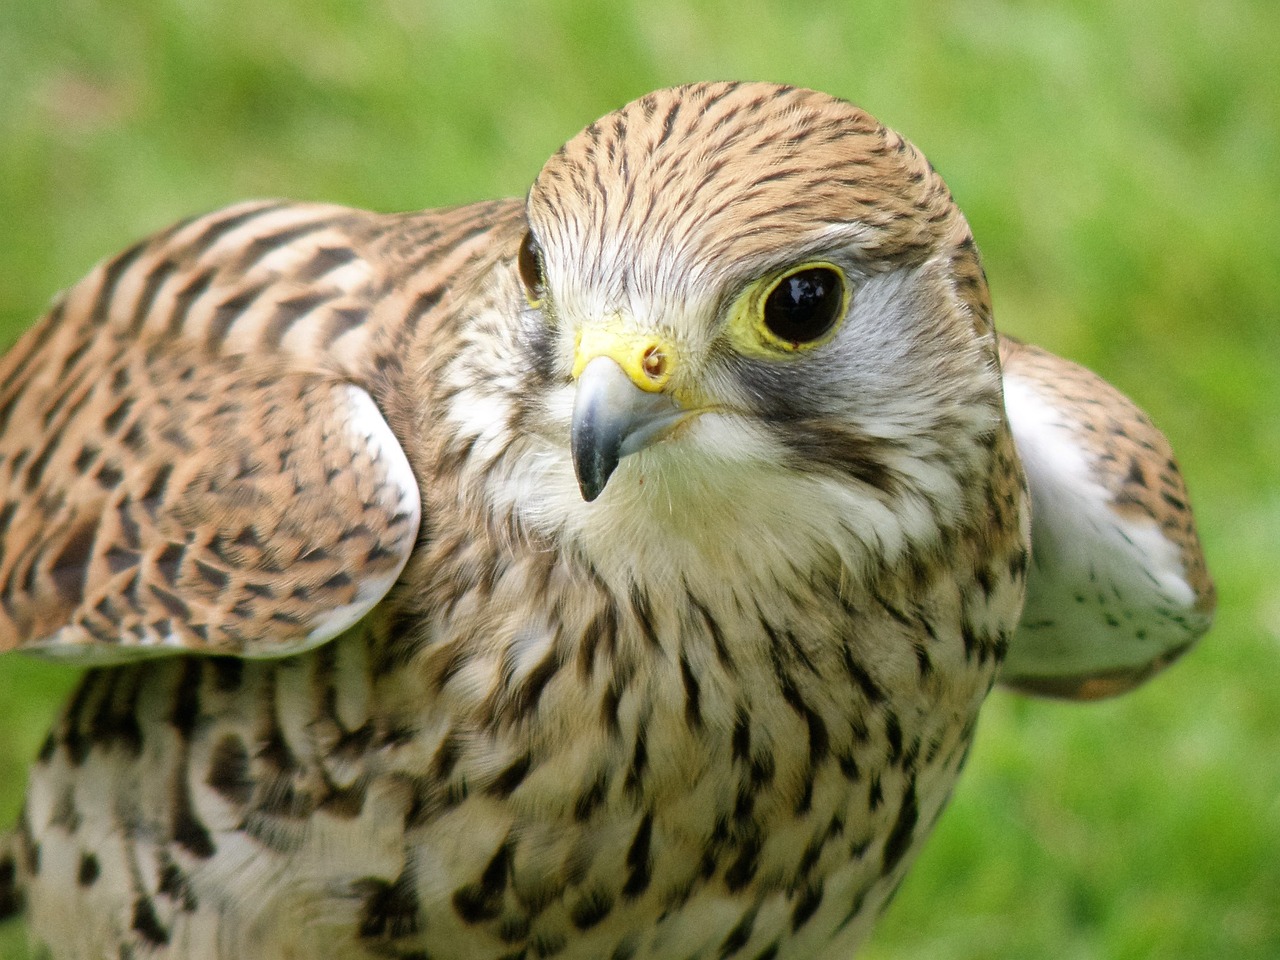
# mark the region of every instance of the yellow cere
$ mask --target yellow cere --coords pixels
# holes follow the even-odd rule
[[[665,340],[652,334],[630,329],[619,318],[605,324],[586,326],[578,334],[572,377],[577,379],[590,361],[601,356],[608,356],[618,364],[637,387],[647,392],[659,392],[669,383],[674,363],[674,350]]]
[[[829,342],[839,328],[848,311],[850,300],[850,287],[844,270],[836,264],[823,260],[814,260],[791,265],[781,270],[767,274],[748,285],[731,307],[726,327],[731,341],[740,353],[758,358],[775,359],[780,355],[795,354],[815,348]],[[823,335],[811,341],[795,342],[779,337],[767,328],[764,317],[765,305],[770,295],[785,280],[801,272],[815,268],[824,268],[832,271],[840,277],[842,301],[837,319]]]

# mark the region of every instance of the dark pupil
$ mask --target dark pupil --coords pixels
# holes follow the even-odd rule
[[[517,262],[518,272],[531,298],[536,300],[542,297],[545,284],[537,244],[531,232],[526,232],[518,253]]]
[[[817,339],[830,330],[837,319],[842,303],[842,292],[840,280],[834,270],[818,267],[803,270],[784,278],[769,294],[764,307],[764,322],[768,329],[779,338],[794,343],[804,343]]]

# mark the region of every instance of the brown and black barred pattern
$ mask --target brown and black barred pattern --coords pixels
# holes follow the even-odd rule
[[[416,535],[416,517],[404,513],[385,459],[362,447],[348,383],[370,390],[395,389],[404,345],[444,297],[443,281],[425,270],[420,287],[403,288],[395,278],[440,244],[448,251],[442,268],[451,272],[466,261],[468,237],[486,236],[500,207],[482,206],[450,216],[383,217],[330,207],[253,202],[175,226],[108,261],[65,295],[0,365],[0,649],[24,645],[103,645],[104,655],[160,645],[252,654],[259,643],[290,650],[318,627],[317,616],[358,601],[365,582],[394,579]],[[373,307],[411,295],[393,330]]]
[[[58,960],[534,960],[760,960],[849,955],[866,933],[945,805],[1018,618],[1028,557],[1026,489],[1004,413],[989,300],[972,236],[941,181],[911,145],[852,106],[815,93],[760,84],[704,84],[651,94],[590,127],[548,162],[523,209],[515,200],[394,217],[312,205],[248,203],[175,226],[97,268],[0,362],[0,645],[82,656],[130,645],[202,652],[91,670],[41,749],[19,828],[0,855],[0,911],[25,905],[32,936]],[[685,350],[681,370],[726,409],[721,436],[693,428],[622,466],[597,504],[581,502],[567,451],[575,335],[623,309]],[[716,325],[742,284],[792,261],[835,256],[859,282],[854,302],[886,313],[789,368],[734,355]],[[519,243],[532,228],[545,259],[547,303],[528,303],[513,265]],[[379,446],[360,397],[372,398],[412,471]],[[352,606],[372,611],[328,644],[296,653]],[[753,442],[767,452],[745,464],[731,457]]]

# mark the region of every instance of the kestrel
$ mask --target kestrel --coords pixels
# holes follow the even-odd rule
[[[1178,655],[1208,626],[1213,600],[1182,482],[1164,438],[1135,406],[1087,371],[997,334],[973,235],[939,176],[908,142],[850,104],[811,90],[718,82],[655,92],[589,125],[546,163],[526,198],[394,216],[313,204],[253,201],[177,224],[96,267],[0,363],[0,647],[92,666],[35,761],[22,819],[0,854],[0,905],[24,908],[31,937],[56,960],[513,960],[766,960],[850,956],[905,873],[951,792],[992,682],[1086,699],[1123,691]]]

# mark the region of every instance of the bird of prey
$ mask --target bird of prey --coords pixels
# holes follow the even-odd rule
[[[317,204],[251,201],[177,224],[97,266],[0,360],[0,646],[90,667],[34,762],[22,817],[0,852],[0,900],[53,960],[535,960],[766,960],[850,956],[943,811],[992,683],[1083,699],[1122,692],[1177,656],[1207,627],[1214,601],[1181,479],[1164,438],[1137,408],[1097,377],[1040,349],[998,336],[972,232],[937,173],[910,143],[847,102],[813,91],[755,83],[702,83],[651,93],[592,123],[549,159],[525,198],[392,216]]]

